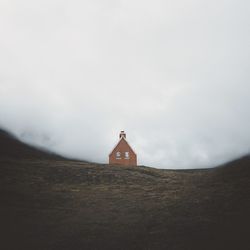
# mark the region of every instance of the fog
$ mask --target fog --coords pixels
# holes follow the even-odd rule
[[[103,163],[107,162],[109,153],[117,141],[121,129],[126,131],[128,141],[137,153],[139,164],[162,168],[196,168],[211,167],[241,156],[250,153],[250,70],[249,66],[250,50],[250,2],[243,0],[189,0],[164,0],[146,1],[138,0],[114,1],[88,0],[82,1],[52,0],[34,1],[0,0],[0,127],[12,132],[22,140],[36,146],[40,146],[66,156]]]

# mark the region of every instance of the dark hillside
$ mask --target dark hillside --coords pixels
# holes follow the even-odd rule
[[[50,157],[44,153],[40,153],[25,145],[8,138],[3,140],[3,135],[1,137],[0,166],[0,195],[1,199],[0,216],[1,249],[7,250],[22,249],[50,250],[115,249],[145,249],[194,250],[248,249],[250,244],[249,236],[250,206],[250,159],[246,157],[222,167],[206,170],[171,171],[154,169],[143,167],[134,168],[91,164]],[[16,157],[15,152],[28,152],[28,157]],[[15,145],[9,147],[5,143]]]
[[[45,159],[43,158],[58,159],[63,159],[63,157],[61,157],[52,153],[48,152],[45,151],[41,149],[37,149],[21,142],[16,138],[12,135],[0,129],[0,159],[6,158],[17,159],[36,159],[40,158]]]

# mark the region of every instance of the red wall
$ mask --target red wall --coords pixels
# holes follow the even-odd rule
[[[137,157],[135,153],[133,151],[129,145],[126,140],[122,139],[121,140],[119,143],[109,156],[109,164],[119,164],[128,166],[136,166],[137,164]],[[116,157],[116,153],[119,152],[121,153],[121,159],[117,159]],[[126,159],[125,156],[125,152],[129,152],[129,159]]]

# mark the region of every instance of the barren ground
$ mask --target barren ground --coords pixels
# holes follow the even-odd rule
[[[250,249],[249,233],[250,211],[250,158],[246,157],[228,164],[222,167],[206,170],[196,170],[180,171],[160,170],[144,167],[131,167],[100,165],[68,160],[35,150],[19,142],[0,131],[0,195],[1,199],[0,212],[0,226],[1,234],[0,249],[6,250],[13,249],[51,250],[114,249],[165,249],[169,250],[222,249]]]

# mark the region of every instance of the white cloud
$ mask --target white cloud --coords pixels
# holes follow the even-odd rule
[[[249,60],[250,52],[249,12],[250,3],[244,0],[216,1],[181,0],[175,1],[75,1],[29,1],[1,0],[0,5],[0,69],[0,124],[31,143],[41,145],[68,156],[100,162],[107,162],[107,156],[122,129],[127,131],[129,141],[138,153],[139,163],[164,168],[181,168],[213,166],[249,152],[250,144],[249,126],[250,122],[249,98],[250,88]]]

